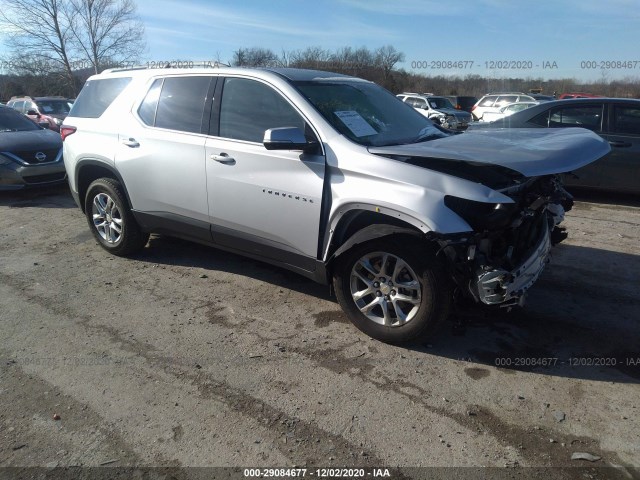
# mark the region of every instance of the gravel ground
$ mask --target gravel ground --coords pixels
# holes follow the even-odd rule
[[[131,259],[112,257],[97,246],[66,188],[37,191],[0,194],[0,474],[36,474],[27,467],[100,467],[115,474],[120,466],[167,467],[177,476],[182,467],[333,467],[338,466],[387,467],[395,477],[461,478],[479,469],[405,469],[409,467],[493,467],[492,474],[521,479],[542,466],[544,478],[640,478],[640,203],[631,199],[584,197],[566,217],[569,239],[554,250],[554,257],[521,310],[459,310],[443,333],[429,344],[410,348],[393,347],[370,339],[351,326],[327,288],[269,265],[176,239],[154,235],[143,252]],[[589,453],[599,460],[571,460],[575,453]]]

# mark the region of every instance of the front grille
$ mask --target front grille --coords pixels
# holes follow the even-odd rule
[[[40,175],[27,176],[23,177],[25,183],[32,184],[49,183],[64,180],[66,176],[66,172],[61,172],[57,173]]]
[[[49,163],[54,161],[61,149],[46,149],[44,150],[33,150],[23,151],[9,152],[19,158],[24,162],[28,164],[36,164]],[[44,160],[39,160],[35,158],[38,153],[42,153],[46,156]]]

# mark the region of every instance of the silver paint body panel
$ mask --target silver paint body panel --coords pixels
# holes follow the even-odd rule
[[[77,127],[78,131],[64,141],[64,158],[72,190],[78,194],[77,168],[85,159],[102,162],[120,173],[134,210],[151,213],[168,213],[208,223],[280,249],[319,261],[327,261],[329,240],[341,218],[351,210],[367,210],[408,223],[423,232],[454,233],[472,230],[466,221],[444,205],[445,194],[481,202],[512,203],[511,198],[484,185],[443,173],[387,158],[382,155],[401,155],[437,158],[504,166],[530,177],[569,171],[591,162],[608,152],[608,145],[596,135],[583,129],[568,129],[560,131],[503,131],[468,133],[411,145],[370,148],[354,143],[336,131],[287,79],[269,70],[225,69],[143,70],[106,73],[91,78],[132,77],[132,81],[99,119],[66,117],[65,124]],[[321,154],[311,155],[296,151],[267,151],[262,144],[146,127],[135,112],[155,78],[186,75],[234,76],[255,79],[271,86],[298,110],[314,131],[322,146]],[[233,158],[233,162],[220,162],[212,158],[223,154]],[[132,147],[121,143],[133,138],[140,146]],[[323,190],[326,210],[323,219]]]

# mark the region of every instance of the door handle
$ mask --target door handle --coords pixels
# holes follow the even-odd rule
[[[616,147],[623,148],[630,147],[633,145],[629,142],[617,141],[609,141],[609,143],[612,147]]]
[[[212,154],[210,157],[211,159],[221,163],[228,164],[235,164],[235,158],[231,157],[226,153],[223,152],[218,155]]]
[[[140,143],[138,142],[133,138],[130,138],[122,140],[122,144],[123,144],[131,148],[136,148],[140,146]]]

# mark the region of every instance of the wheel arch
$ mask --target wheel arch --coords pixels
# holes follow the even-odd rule
[[[111,178],[119,182],[125,195],[128,204],[130,208],[132,207],[130,198],[125,184],[121,176],[116,169],[102,161],[91,159],[86,159],[77,163],[75,175],[77,188],[81,209],[85,214],[85,200],[87,191],[90,184],[95,180],[99,178]]]
[[[343,213],[334,223],[330,230],[330,237],[327,241],[324,257],[329,279],[332,273],[336,260],[345,253],[357,245],[372,240],[395,235],[403,235],[412,237],[417,241],[426,241],[426,234],[431,230],[427,225],[403,214],[386,209],[383,213],[377,206],[370,209],[356,208]]]

